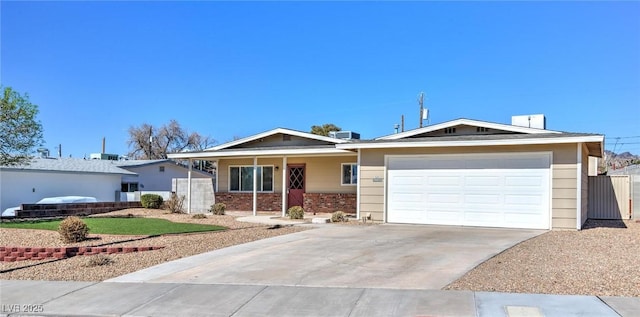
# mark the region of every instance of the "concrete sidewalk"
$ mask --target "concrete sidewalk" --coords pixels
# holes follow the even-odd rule
[[[104,282],[98,283],[51,281],[0,281],[0,316],[217,316],[458,316],[531,316],[637,316],[640,311],[640,298],[551,295],[498,293],[461,291],[379,289],[371,288],[343,288],[216,284],[144,283],[120,283]]]

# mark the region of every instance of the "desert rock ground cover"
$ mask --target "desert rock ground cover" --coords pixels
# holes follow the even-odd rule
[[[608,296],[640,296],[640,224],[632,221],[597,221],[589,220],[585,229],[578,231],[551,231],[517,245],[486,261],[450,285],[445,289],[528,293],[565,294]]]
[[[454,290],[493,291],[503,292],[594,295],[603,296],[640,296],[640,224],[632,221],[590,221],[582,231],[550,231],[512,247],[481,264],[444,289]],[[0,279],[66,280],[81,281],[100,281],[135,271],[171,260],[243,243],[304,230],[306,227],[290,226],[272,229],[268,226],[236,221],[236,215],[215,216],[208,214],[206,219],[194,219],[185,214],[168,214],[163,210],[130,209],[111,213],[108,215],[125,215],[132,214],[138,217],[153,217],[179,222],[209,224],[224,226],[229,230],[215,232],[159,236],[150,238],[141,236],[91,235],[91,239],[71,246],[101,245],[118,246],[164,246],[164,249],[134,253],[108,255],[113,263],[101,266],[88,266],[90,256],[78,256],[58,261],[36,261],[0,262]],[[58,233],[54,231],[13,229],[1,228],[0,233],[0,246],[40,246],[45,247],[70,246],[61,242]],[[358,222],[351,221],[340,225],[364,225]]]
[[[101,235],[89,234],[90,239],[79,243],[64,244],[56,231],[0,228],[0,246],[48,247],[71,246],[92,246],[103,245],[115,247],[134,246],[165,246],[160,250],[108,255],[114,263],[100,266],[88,266],[90,256],[77,256],[57,261],[34,261],[0,262],[0,279],[56,280],[79,281],[100,281],[132,272],[168,261],[247,242],[305,230],[305,228],[288,226],[272,229],[268,226],[250,223],[237,222],[233,216],[218,216],[207,214],[207,219],[194,219],[188,214],[168,214],[162,210],[138,209],[129,209],[105,214],[111,216],[132,214],[138,217],[149,217],[165,219],[176,222],[208,224],[224,226],[230,229],[222,231],[159,236],[155,237],[137,236]]]

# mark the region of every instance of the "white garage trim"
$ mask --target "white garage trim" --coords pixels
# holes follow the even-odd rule
[[[493,153],[404,155],[385,155],[385,194],[384,221],[388,222],[519,228],[549,229],[551,225],[551,209],[552,185],[551,176],[552,152],[515,152]]]

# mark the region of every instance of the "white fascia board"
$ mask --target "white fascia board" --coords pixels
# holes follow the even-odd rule
[[[548,133],[562,133],[558,131],[515,126],[506,124],[495,123],[475,120],[467,119],[457,119],[454,120],[421,128],[390,135],[377,138],[375,140],[393,140],[400,139],[443,129],[460,125],[465,125],[481,127],[497,130],[501,130],[519,133],[535,134]]]
[[[267,131],[251,136],[226,143],[206,149],[204,151],[212,151],[219,150],[235,146],[241,144],[249,142],[262,138],[281,133],[283,134],[287,134],[309,139],[311,139],[333,143],[344,143],[349,141],[340,139],[322,136],[304,132],[298,131],[282,128],[277,128],[272,130]]]
[[[579,137],[565,137],[543,138],[521,139],[480,140],[445,141],[429,141],[407,142],[391,142],[361,143],[340,144],[335,147],[339,149],[363,149],[386,148],[405,148],[428,147],[452,147],[475,146],[519,145],[550,144],[577,143],[582,142],[586,143],[591,142],[603,142],[605,136],[581,136]]]
[[[299,155],[312,156],[325,156],[338,155],[345,156],[343,155],[357,156],[357,153],[352,151],[332,148],[324,149],[319,149],[297,149],[293,150],[289,149],[259,150],[226,151],[224,152],[208,152],[186,153],[180,153],[168,154],[168,157],[174,159],[190,159],[188,158],[197,159],[218,158],[227,157],[252,157],[256,156],[261,157],[301,156]]]

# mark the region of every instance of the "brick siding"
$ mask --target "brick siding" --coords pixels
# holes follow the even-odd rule
[[[227,192],[225,193],[216,193],[216,203],[224,203],[226,206],[226,210],[237,211],[249,211],[253,210],[253,193],[231,193]],[[282,207],[281,200],[282,202],[282,193],[257,193],[257,210],[262,211],[279,211]]]
[[[356,213],[356,194],[338,193],[304,193],[304,198],[303,207],[307,213],[331,213],[340,210],[347,213]],[[216,193],[216,202],[226,204],[226,210],[245,211],[251,211],[253,207],[253,193],[227,193]],[[257,210],[262,211],[280,211],[282,207],[281,203],[282,197],[282,193],[257,193]]]
[[[304,193],[304,207],[305,213],[332,213],[336,211],[342,211],[346,213],[356,213],[356,194],[336,193]]]

